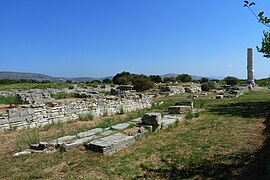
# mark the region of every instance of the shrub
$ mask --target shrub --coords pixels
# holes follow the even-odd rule
[[[239,80],[237,79],[239,78],[229,76],[224,79],[224,80],[227,85],[237,85]]]
[[[192,81],[192,77],[190,75],[186,74],[182,74],[178,76],[175,78],[179,81],[184,82],[191,82]]]
[[[32,129],[29,131],[24,132],[17,137],[16,136],[15,142],[17,147],[19,151],[21,151],[27,148],[31,144],[36,144],[40,142],[40,138],[38,129]]]
[[[82,121],[89,121],[90,119],[90,121],[94,119],[94,117],[92,113],[90,112],[88,113],[84,113],[79,115],[79,120]]]

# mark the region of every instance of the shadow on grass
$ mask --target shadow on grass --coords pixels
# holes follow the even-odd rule
[[[210,108],[209,111],[215,114],[223,115],[236,116],[244,118],[265,118],[264,124],[265,124],[264,134],[265,140],[262,147],[258,150],[251,154],[247,153],[235,154],[228,156],[220,157],[216,157],[214,161],[206,160],[202,160],[198,162],[195,161],[195,164],[189,164],[183,167],[182,163],[177,161],[178,158],[176,157],[165,163],[163,168],[153,169],[154,168],[141,167],[150,175],[157,176],[161,178],[172,179],[199,178],[217,178],[250,179],[270,179],[270,112],[270,102],[248,102],[242,103],[235,103],[215,106]],[[183,169],[178,167],[182,165]]]
[[[221,179],[224,178],[234,178],[233,172],[237,169],[241,168],[245,166],[245,161],[244,163],[243,159],[247,160],[249,156],[248,154],[240,154],[236,155],[224,156],[217,157],[219,163],[208,160],[200,160],[200,162],[199,163],[195,161],[192,163],[187,164],[185,168],[179,168],[179,166],[176,162],[172,161],[169,161],[165,162],[164,168],[154,169],[150,167],[144,167],[142,166],[143,169],[147,171],[147,172],[146,176],[150,176],[150,180],[152,178],[151,175],[156,178],[161,179],[187,179],[192,178],[199,179],[204,178],[202,179],[215,178]],[[226,162],[230,161],[229,162],[233,161],[235,163],[224,163]]]
[[[210,107],[209,111],[215,114],[224,115],[239,116],[244,118],[261,117],[267,117],[270,109],[270,103],[268,102],[244,102],[240,103],[230,103],[232,104],[219,105],[214,107]]]

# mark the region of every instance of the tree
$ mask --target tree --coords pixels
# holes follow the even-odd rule
[[[139,74],[133,74],[132,77],[132,85],[134,86],[133,89],[139,91],[143,91],[148,90],[154,87],[154,83],[155,82],[151,81],[150,77],[147,76],[142,74],[138,75]]]
[[[157,75],[150,75],[149,77],[151,80],[152,81],[156,83],[161,83],[162,81],[162,80],[161,76]]]
[[[102,82],[106,84],[111,84],[112,82],[112,80],[107,78],[102,81]]]
[[[165,77],[164,79],[163,77],[163,82],[165,83],[174,82],[172,83],[176,82],[176,78],[174,77]]]
[[[126,85],[131,83],[131,78],[132,78],[130,73],[128,72],[122,71],[124,72],[119,73],[114,76],[112,80],[114,84],[122,85]]]
[[[200,81],[199,79],[200,83],[205,83],[209,81],[209,79],[205,77],[201,78]]]
[[[184,82],[191,82],[192,81],[192,77],[190,75],[186,74],[182,74],[178,76],[175,78],[179,81]]]
[[[263,56],[267,58],[270,58],[270,32],[268,31],[263,31],[263,36],[261,44],[261,47],[256,46],[257,50],[261,53],[263,53]],[[264,16],[264,12],[259,12],[258,15],[251,9],[251,6],[254,6],[255,4],[254,2],[244,1],[244,7],[248,8],[253,15],[255,16],[258,21],[268,28],[270,28],[270,19],[268,17]]]
[[[237,85],[238,81],[239,81],[238,78],[230,76],[227,76],[224,80],[227,85]]]

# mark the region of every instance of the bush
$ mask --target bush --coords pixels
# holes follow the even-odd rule
[[[237,79],[239,78],[229,76],[224,79],[224,80],[227,85],[237,85],[239,80]]]
[[[89,121],[90,119],[90,121],[94,119],[94,117],[92,113],[90,112],[88,113],[86,113],[79,115],[79,120],[82,121]]]
[[[209,91],[210,89],[208,83],[203,83],[201,86],[202,91]]]
[[[143,91],[148,90],[154,87],[154,82],[152,82],[150,78],[148,76],[144,75],[141,74],[141,75],[134,74],[132,78],[132,81],[133,89],[137,91]]]
[[[21,151],[29,147],[30,144],[36,144],[40,142],[40,138],[38,129],[31,129],[30,131],[24,132],[17,137],[16,136],[15,142],[17,147],[19,151]]]
[[[175,78],[179,81],[184,82],[191,82],[192,81],[192,77],[190,75],[186,74],[182,74],[178,76]]]

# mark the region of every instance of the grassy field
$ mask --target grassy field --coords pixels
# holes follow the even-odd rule
[[[188,120],[178,126],[158,133],[154,133],[130,146],[110,156],[105,156],[97,153],[86,151],[83,148],[66,152],[59,152],[48,154],[34,154],[29,156],[17,157],[12,156],[17,150],[16,139],[26,133],[33,130],[17,131],[0,134],[0,140],[1,144],[0,149],[0,179],[182,179],[223,178],[252,179],[269,179],[269,173],[270,159],[268,155],[270,148],[269,140],[270,116],[268,115],[270,108],[270,90],[264,89],[258,89],[249,92],[237,99],[207,100],[195,100],[195,106],[207,109],[199,117]],[[90,121],[82,121],[63,124],[56,124],[46,128],[39,129],[39,135],[42,140],[48,140],[63,135],[72,133],[89,128],[98,126],[104,123],[112,124],[125,121],[140,115],[144,112],[140,112],[127,115],[121,115],[110,117],[104,117]],[[161,111],[168,105],[172,104],[180,99],[185,101],[186,97],[180,96],[175,97],[159,99],[165,101],[163,105],[155,107],[155,111]]]

